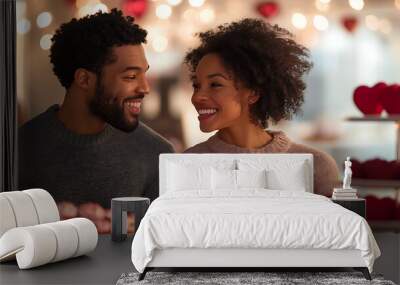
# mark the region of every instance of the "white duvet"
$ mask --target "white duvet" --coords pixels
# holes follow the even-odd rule
[[[152,258],[155,249],[176,248],[271,248],[278,249],[282,248],[297,249],[359,249],[371,273],[374,261],[380,255],[380,251],[373,236],[370,228],[365,219],[354,213],[332,202],[328,198],[318,195],[305,192],[291,191],[281,191],[261,189],[249,189],[232,192],[209,193],[194,191],[171,192],[163,195],[153,202],[142,221],[137,231],[132,244],[132,261],[136,269],[141,273]]]

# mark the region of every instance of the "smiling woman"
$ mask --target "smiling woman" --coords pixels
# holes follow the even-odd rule
[[[338,178],[338,171],[335,161],[326,153],[309,147],[291,142],[284,132],[265,130],[269,121],[276,123],[283,119],[289,119],[299,111],[304,99],[305,84],[302,79],[303,75],[309,71],[312,65],[308,59],[308,50],[294,41],[291,34],[285,29],[254,19],[245,19],[241,21],[220,26],[215,30],[211,30],[200,34],[201,45],[186,54],[186,61],[192,72],[193,89],[192,102],[199,114],[200,129],[204,132],[211,132],[217,130],[218,132],[206,141],[187,149],[186,152],[203,153],[312,153],[314,157],[314,189],[316,193],[329,196]]]

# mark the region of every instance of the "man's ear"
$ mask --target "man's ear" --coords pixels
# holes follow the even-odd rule
[[[86,91],[93,89],[96,83],[96,75],[92,72],[91,72],[86,69],[82,68],[78,68],[75,72],[74,75],[74,79],[76,86]]]

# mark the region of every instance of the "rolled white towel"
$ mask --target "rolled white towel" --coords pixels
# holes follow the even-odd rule
[[[39,223],[38,215],[32,199],[31,199],[29,195],[21,191],[11,191],[9,192],[4,192],[0,193],[0,196],[5,197],[9,202],[15,216],[16,224],[17,227],[22,227],[36,225]]]
[[[47,263],[54,262],[86,254],[95,249],[98,239],[98,235],[95,225],[90,220],[83,218],[76,218],[68,220],[26,227],[20,227],[9,230],[0,238],[0,261],[4,261],[16,257],[18,265],[20,269],[26,269],[36,267]]]
[[[8,199],[0,195],[0,237],[6,232],[10,229],[14,228],[17,226],[16,221],[13,210]]]
[[[42,265],[51,262],[56,253],[57,245],[56,237],[52,230],[46,227],[39,225],[34,226],[13,228],[5,233],[0,240],[0,261],[13,259],[16,255],[17,262],[20,269],[26,269]]]
[[[78,242],[79,240],[77,231],[73,228],[70,223],[60,222],[56,222],[52,223],[44,224],[42,225],[52,230],[56,237],[57,246],[55,254],[51,262],[55,262],[73,257],[78,249]]]
[[[78,234],[78,247],[73,257],[79,256],[87,253],[95,249],[97,245],[98,239],[98,234],[97,229],[94,223],[88,219],[84,218],[75,218],[71,219],[65,220],[65,222],[71,224],[76,230]]]
[[[58,221],[60,220],[58,208],[53,198],[46,190],[40,189],[28,189],[30,190],[5,192],[0,193],[0,237],[8,230],[15,227],[28,226]]]
[[[42,189],[30,189],[21,191],[29,195],[33,202],[38,216],[38,223],[41,224],[55,222],[60,220],[58,208],[55,201],[51,195],[46,191]]]

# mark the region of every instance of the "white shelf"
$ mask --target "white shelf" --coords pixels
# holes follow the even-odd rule
[[[366,116],[358,117],[350,117],[346,118],[347,121],[351,121],[368,122],[393,122],[400,123],[400,115],[393,116],[369,115],[364,115]]]
[[[346,118],[347,121],[358,122],[392,122],[396,123],[397,130],[396,143],[396,159],[400,161],[400,115],[387,116],[375,115],[364,115],[366,116],[350,117]]]
[[[381,179],[383,180],[371,179],[367,179],[353,178],[352,181],[352,186],[366,187],[371,188],[377,187],[384,188],[400,188],[400,180],[387,180]]]
[[[386,122],[384,123],[390,122],[395,123],[397,128],[396,149],[396,154],[397,160],[400,160],[400,115],[391,116],[371,115],[364,115],[366,116],[350,117],[346,118],[346,121],[355,122],[379,122],[377,123]],[[400,180],[367,179],[353,178],[352,181],[352,185],[355,186],[369,188],[389,188],[400,189]],[[368,220],[368,222],[374,232],[393,232],[400,233],[400,220]]]

